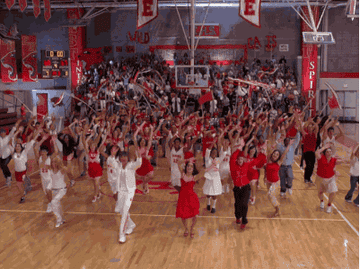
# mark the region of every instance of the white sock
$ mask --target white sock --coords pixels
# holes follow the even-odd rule
[[[207,205],[211,205],[211,198],[208,198],[208,200]]]
[[[216,198],[214,201],[213,199],[213,204],[212,208],[215,208],[216,204],[216,200],[217,202]]]

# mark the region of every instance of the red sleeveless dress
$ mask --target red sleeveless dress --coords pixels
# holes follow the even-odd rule
[[[180,218],[185,219],[194,217],[199,214],[199,210],[200,206],[199,199],[197,195],[194,191],[193,189],[195,184],[195,181],[191,181],[187,182],[182,179],[181,180],[181,188],[179,194],[177,205],[176,214],[176,218]]]
[[[146,153],[144,150],[140,149],[141,154],[142,158],[142,163],[141,167],[136,170],[136,174],[140,176],[145,176],[149,173],[153,171],[154,171],[154,169],[151,164],[149,160],[146,157]],[[148,155],[152,157],[154,154],[152,148],[152,146],[149,151]]]

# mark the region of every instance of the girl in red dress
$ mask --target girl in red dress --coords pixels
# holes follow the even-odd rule
[[[187,220],[191,218],[192,222],[190,230],[190,237],[193,238],[195,234],[193,229],[196,223],[196,217],[199,213],[200,203],[197,194],[193,191],[194,186],[202,176],[197,171],[194,162],[187,162],[184,169],[184,173],[182,173],[181,183],[181,187],[179,193],[176,212],[176,218],[181,218],[183,224],[185,228],[184,237],[188,236],[189,232],[187,224]]]

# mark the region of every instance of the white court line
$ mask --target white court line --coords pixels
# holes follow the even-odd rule
[[[332,206],[337,210],[337,211],[347,224],[351,227],[354,232],[355,230],[355,232],[359,237],[359,233],[356,229],[347,219],[340,211],[335,205],[334,202]],[[296,165],[300,168],[299,164],[295,161]],[[324,196],[327,198],[325,199],[329,199],[326,195],[325,193]],[[304,173],[301,169],[299,170],[302,171]]]
[[[29,175],[29,177],[35,174],[36,173],[37,173],[41,170],[38,170]],[[6,188],[7,188],[9,187],[5,185],[5,186],[0,187],[0,190]]]
[[[321,219],[299,218],[274,218],[252,217],[248,217],[248,219],[259,220],[281,220],[302,221],[325,221],[340,222],[344,222],[344,220],[340,219]],[[64,214],[86,215],[118,215],[118,213],[112,213],[106,212],[108,213],[92,212],[64,212]],[[45,211],[33,210],[10,210],[0,209],[0,212],[17,213],[46,213]],[[170,217],[175,218],[175,215],[165,215],[149,214],[131,213],[131,216],[135,216],[156,217]],[[234,217],[220,216],[197,216],[200,218],[226,219],[234,219]]]

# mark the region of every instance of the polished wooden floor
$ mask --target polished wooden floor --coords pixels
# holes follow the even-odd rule
[[[195,239],[182,237],[184,230],[180,219],[174,217],[176,208],[177,194],[160,182],[168,181],[171,176],[165,159],[159,159],[155,172],[155,184],[151,185],[150,195],[141,195],[141,184],[135,197],[130,211],[133,219],[137,226],[132,234],[128,236],[125,244],[118,244],[118,235],[120,216],[113,213],[115,204],[110,195],[110,189],[104,177],[102,181],[102,192],[106,194],[96,203],[91,202],[93,190],[92,182],[85,177],[76,179],[76,185],[68,191],[62,202],[67,222],[59,228],[55,228],[55,216],[46,212],[46,201],[42,191],[37,167],[31,159],[29,165],[32,182],[37,185],[27,196],[25,204],[19,204],[20,196],[14,182],[10,188],[0,188],[0,268],[120,268],[359,268],[359,209],[343,200],[349,188],[349,165],[339,165],[338,194],[333,212],[329,214],[320,209],[315,186],[309,186],[303,183],[303,172],[298,168],[299,157],[294,165],[294,180],[293,195],[281,200],[281,216],[273,219],[268,217],[274,210],[266,196],[266,191],[263,181],[257,195],[256,204],[249,207],[249,223],[244,231],[235,223],[232,193],[222,195],[217,201],[217,213],[211,214],[206,209],[206,200],[202,192],[202,184],[195,186],[201,203],[200,214],[197,221]],[[1,175],[0,184],[5,183]]]

